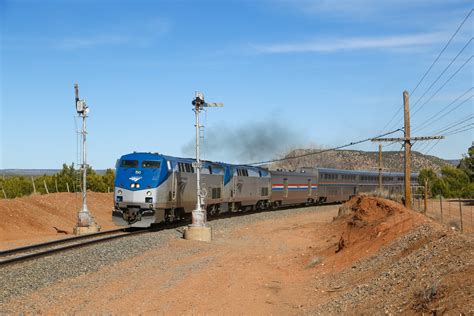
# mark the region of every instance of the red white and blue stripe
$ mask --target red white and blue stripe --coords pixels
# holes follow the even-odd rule
[[[288,184],[288,190],[291,191],[301,191],[308,190],[308,184]],[[285,187],[284,188],[284,184],[272,184],[272,191],[283,191]],[[318,186],[319,185],[314,184],[312,185],[311,186],[312,190],[317,190]]]

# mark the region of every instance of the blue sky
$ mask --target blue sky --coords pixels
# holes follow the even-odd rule
[[[0,168],[54,168],[77,160],[73,83],[78,81],[81,97],[86,99],[91,109],[89,121],[89,163],[96,168],[112,167],[119,156],[132,151],[149,151],[175,155],[189,155],[194,131],[191,103],[196,90],[204,92],[207,101],[225,102],[225,108],[210,109],[202,118],[207,128],[205,141],[213,145],[205,149],[205,158],[237,162],[247,159],[271,159],[280,151],[301,146],[330,147],[373,136],[402,125],[401,115],[386,125],[402,104],[402,90],[411,91],[472,7],[471,1],[420,0],[379,1],[373,0],[310,1],[300,0],[206,1],[52,1],[19,1],[0,0],[1,65],[0,114]],[[449,125],[467,119],[461,126],[472,123],[472,59],[437,93],[431,97],[446,80],[473,55],[472,41],[432,88],[427,90],[441,72],[472,37],[473,13],[416,91],[411,102],[421,109],[412,118],[412,129],[422,126],[414,135],[428,135]],[[413,148],[444,158],[461,158],[473,140],[472,129],[451,136],[437,143],[415,144]],[[458,103],[467,101],[428,127],[420,124],[467,91]],[[246,140],[264,135],[276,145],[262,148]],[[259,155],[233,154],[232,149],[243,151],[241,145],[254,145]],[[368,143],[352,149],[376,150],[377,145]],[[395,144],[383,150],[399,150],[401,145]]]

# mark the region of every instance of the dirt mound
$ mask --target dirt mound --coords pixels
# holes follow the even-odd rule
[[[382,198],[366,196],[355,196],[340,207],[338,215],[331,224],[334,232],[339,238],[337,243],[327,249],[327,253],[334,261],[334,266],[338,268],[343,268],[355,261],[369,255],[377,251],[383,246],[403,235],[414,228],[431,220],[424,216],[406,208],[402,205],[396,202]],[[331,253],[337,252],[338,256],[330,256]]]
[[[390,216],[404,213],[408,210],[402,205],[393,201],[369,196],[355,196],[339,208],[338,218],[350,214],[351,218],[348,223],[350,225],[361,227],[371,224],[377,224],[385,220]]]
[[[443,228],[432,223],[427,223],[418,226],[404,235],[385,246],[371,256],[353,262],[351,266],[337,272],[321,276],[318,280],[321,287],[338,290],[333,296],[314,310],[311,314],[322,314],[337,315],[347,313],[364,315],[383,314],[392,314],[417,315],[427,313],[433,315],[471,315],[474,311],[472,296],[474,292],[474,282],[473,278],[474,268],[474,240],[470,237]]]
[[[57,238],[64,238],[66,234],[71,234],[76,221],[76,215],[81,203],[81,195],[77,193],[54,193],[46,195],[35,195],[13,199],[8,199],[0,200],[0,214],[2,214],[2,221],[0,221],[0,234],[2,237],[0,243],[0,249],[4,249]],[[102,227],[102,230],[116,228],[111,219],[111,211],[113,207],[113,197],[111,193],[102,193],[88,192],[88,208],[94,217],[96,222]]]

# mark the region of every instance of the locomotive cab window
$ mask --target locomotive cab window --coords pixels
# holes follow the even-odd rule
[[[159,161],[152,161],[146,160],[142,162],[142,167],[145,168],[160,168],[161,162]]]
[[[120,167],[125,168],[134,168],[138,167],[138,161],[136,160],[122,160],[120,164]]]

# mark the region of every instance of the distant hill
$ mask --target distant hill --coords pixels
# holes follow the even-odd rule
[[[271,164],[266,167],[273,169],[280,168],[293,170],[303,167],[316,167],[333,168],[353,170],[377,170],[378,166],[378,152],[350,150],[336,150],[323,153]],[[413,150],[412,155],[412,162],[411,167],[413,172],[417,172],[422,169],[426,168],[430,168],[436,171],[440,171],[441,167],[448,165],[453,165],[457,166],[460,160],[446,160],[430,155],[424,155]],[[391,171],[398,171],[402,172],[404,168],[404,153],[399,151],[388,151],[383,153],[382,159],[384,168],[388,168]],[[53,175],[61,171],[58,169],[0,169],[0,176],[32,176]],[[315,149],[296,149],[291,151],[282,157],[288,157],[297,156],[316,151]],[[104,174],[106,170],[99,168],[96,172],[100,174]]]
[[[0,169],[0,176],[34,176],[32,177],[47,175],[53,175],[61,171],[61,169]],[[103,174],[107,171],[104,169],[97,169],[99,170],[94,170],[99,174]]]
[[[451,159],[446,161],[451,164],[452,164],[452,165],[457,167],[460,163],[461,161],[461,159]]]
[[[334,168],[354,170],[377,170],[378,166],[378,152],[351,150],[335,150],[318,154],[275,163],[268,166],[272,169],[276,168],[291,169],[297,169],[303,167],[313,167]],[[444,166],[452,164],[447,161],[431,155],[424,155],[413,150],[412,155],[411,167],[413,172],[417,172],[428,167],[438,172]],[[387,168],[391,171],[398,171],[402,172],[404,169],[404,153],[399,151],[387,151],[382,154],[383,167]],[[290,152],[283,157],[288,157],[297,156],[317,151],[313,149],[297,149]]]

